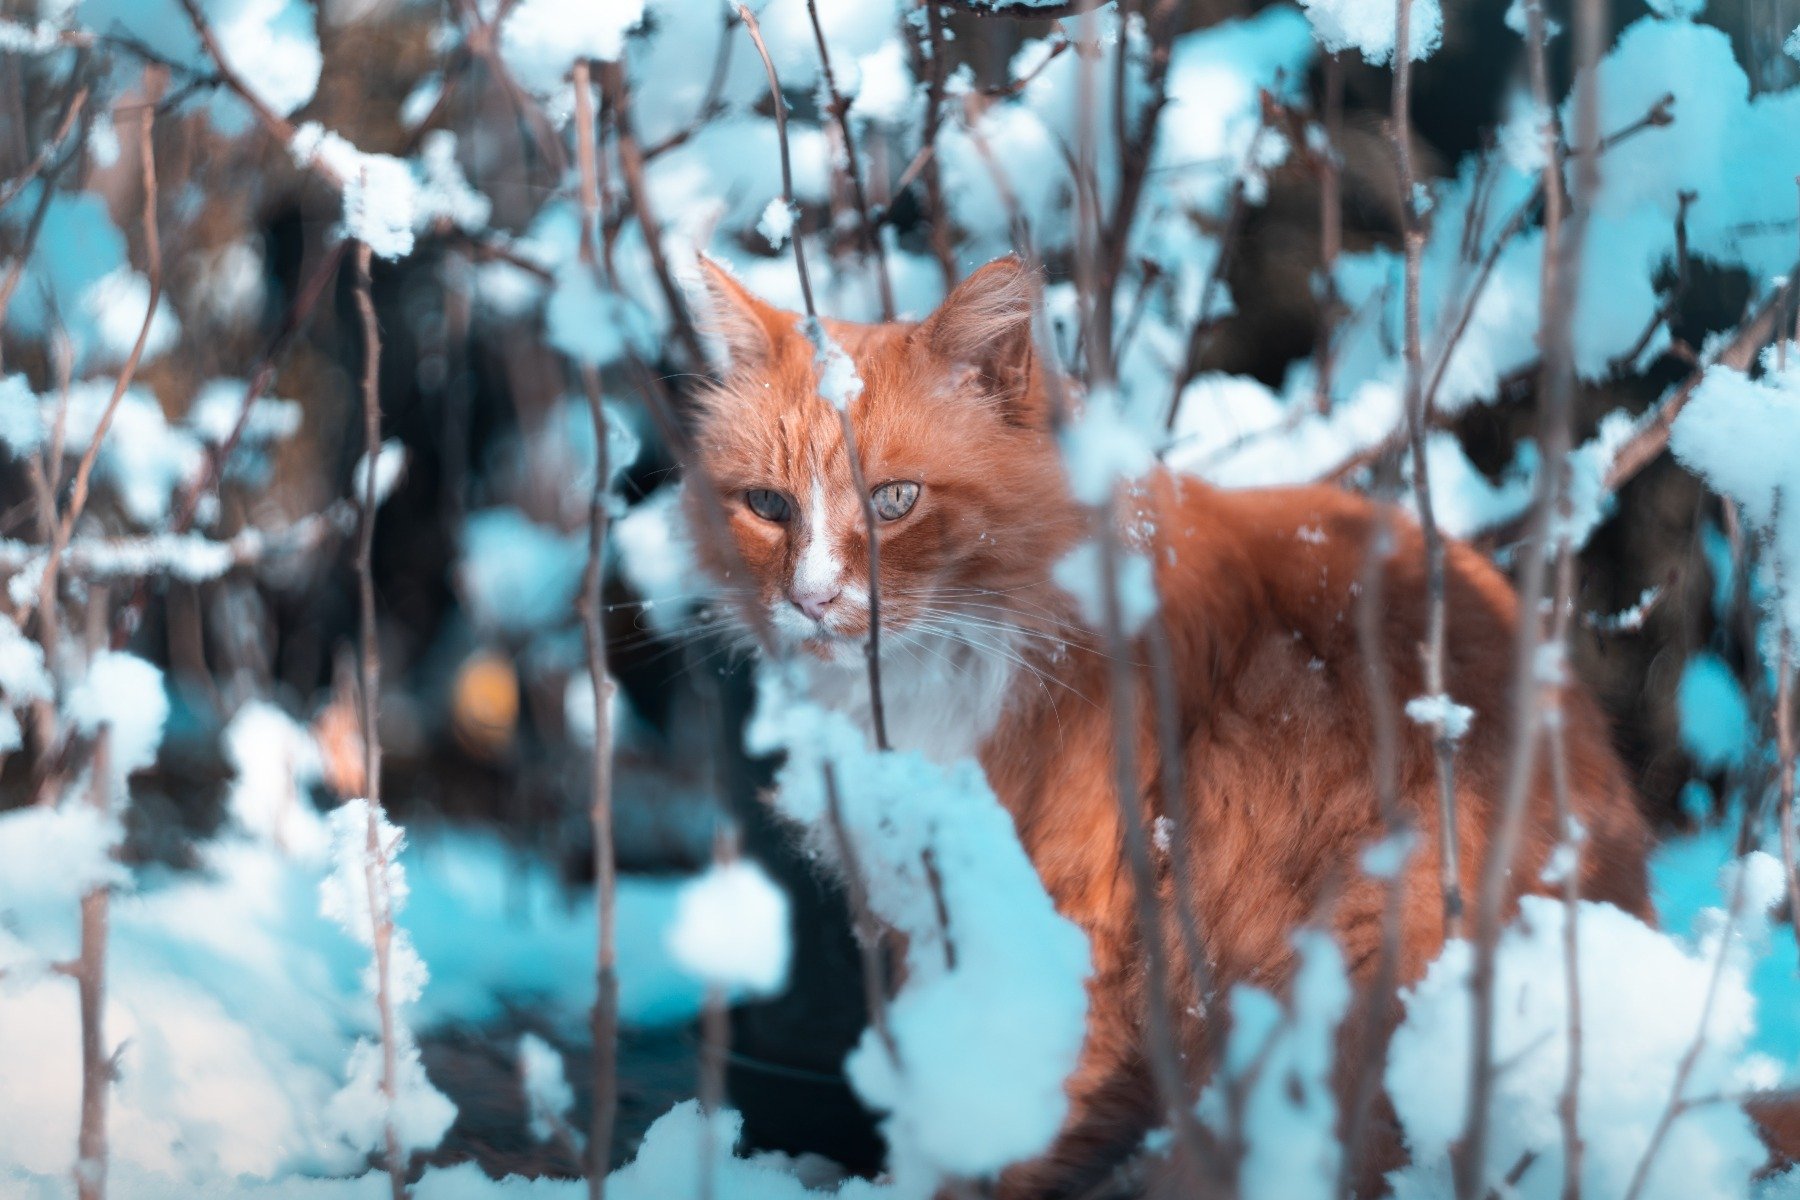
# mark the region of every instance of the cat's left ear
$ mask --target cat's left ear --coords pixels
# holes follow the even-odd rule
[[[1016,254],[991,261],[960,283],[919,329],[919,334],[933,352],[950,362],[975,368],[986,387],[1021,415],[1031,387],[1033,348],[1032,320],[1039,289],[1039,279]]]
[[[750,371],[767,364],[779,342],[794,326],[795,318],[773,307],[751,293],[726,269],[704,254],[697,256],[698,277],[705,289],[705,305],[700,314],[702,328],[722,341],[727,358],[726,367],[738,371]]]

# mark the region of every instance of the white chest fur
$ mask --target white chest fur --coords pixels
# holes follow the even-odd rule
[[[932,633],[883,637],[881,664],[881,686],[885,724],[892,748],[917,751],[933,761],[946,764],[974,756],[1005,712],[1017,675],[1016,648],[1002,644],[977,648],[958,638]],[[873,737],[869,678],[865,660],[860,653],[849,661],[826,663],[804,658],[810,693],[816,702],[849,715]]]

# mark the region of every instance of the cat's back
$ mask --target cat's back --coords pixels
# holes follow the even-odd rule
[[[1428,691],[1424,665],[1430,610],[1424,539],[1414,515],[1329,486],[1222,491],[1195,480],[1169,477],[1155,485],[1157,581],[1184,678],[1199,681],[1188,714],[1215,752],[1234,741],[1252,779],[1279,780],[1286,795],[1303,799],[1310,841],[1339,818],[1346,837],[1367,836],[1377,815],[1370,783],[1377,715],[1370,688],[1370,632],[1396,709]],[[1447,542],[1445,692],[1472,714],[1454,760],[1466,837],[1476,837],[1503,796],[1514,753],[1512,702],[1520,605],[1511,583],[1484,556],[1459,541]],[[1590,838],[1584,894],[1648,913],[1644,866],[1649,837],[1628,773],[1615,752],[1606,715],[1588,689],[1571,673],[1559,693],[1572,803]],[[1398,786],[1422,827],[1435,826],[1436,765],[1430,728],[1396,710]],[[1531,880],[1557,838],[1545,757],[1541,755],[1521,863]],[[1332,795],[1356,799],[1334,811],[1325,801]],[[1370,571],[1372,549],[1377,550],[1382,570]]]

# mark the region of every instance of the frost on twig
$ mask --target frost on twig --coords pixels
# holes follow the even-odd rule
[[[399,855],[404,843],[402,831],[365,800],[350,800],[330,814],[332,868],[320,885],[320,912],[343,928],[359,946],[386,954],[386,966],[372,961],[363,973],[364,993],[390,1016],[381,1037],[360,1039],[350,1055],[343,1087],[331,1101],[325,1116],[338,1137],[355,1150],[380,1155],[396,1150],[404,1156],[436,1146],[456,1115],[455,1106],[427,1079],[404,1011],[421,997],[428,972],[398,920],[409,893]]]

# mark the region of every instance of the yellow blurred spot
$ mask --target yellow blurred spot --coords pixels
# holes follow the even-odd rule
[[[519,713],[520,698],[518,678],[510,660],[492,652],[483,651],[472,656],[460,666],[453,686],[452,709],[453,725],[458,738],[473,755],[490,759],[500,756],[511,746]]]

